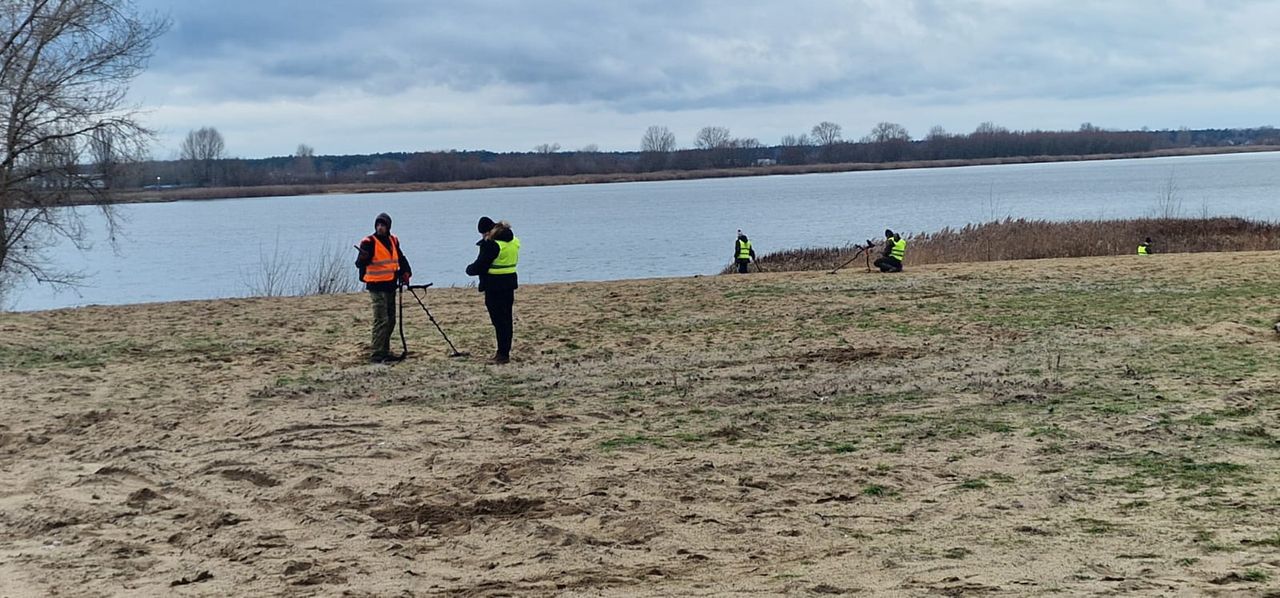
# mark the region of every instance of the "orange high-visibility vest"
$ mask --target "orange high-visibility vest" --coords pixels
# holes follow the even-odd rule
[[[363,281],[368,283],[389,282],[396,280],[399,264],[398,240],[394,235],[390,235],[390,250],[380,242],[372,234],[364,240],[372,242],[374,250],[372,261],[366,266]]]

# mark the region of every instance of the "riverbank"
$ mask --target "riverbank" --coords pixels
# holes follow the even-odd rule
[[[261,595],[299,593],[502,595],[970,594],[1126,594],[1262,592],[1279,578],[1280,438],[1272,426],[1280,412],[1280,342],[1271,326],[1280,314],[1280,253],[1261,252],[1110,257],[922,266],[902,275],[791,273],[529,286],[518,291],[515,363],[501,368],[481,364],[492,342],[480,295],[469,289],[430,290],[431,311],[470,359],[449,359],[440,336],[420,311],[408,313],[407,342],[418,355],[394,367],[366,365],[361,357],[370,319],[365,295],[231,300],[0,314],[0,567],[0,592],[7,596],[130,594]]]
[[[1070,258],[1136,254],[1138,244],[1150,239],[1149,253],[1184,253],[1250,251],[1280,251],[1280,224],[1234,217],[1191,218],[1171,216],[1135,219],[1050,221],[1009,218],[907,236],[907,268],[928,264],[961,263],[1056,258]],[[853,245],[786,250],[759,255],[755,268],[770,272],[797,271],[829,271],[838,267],[870,269],[883,250],[884,238],[876,238]],[[1173,214],[1181,213],[1181,202],[1172,197],[1162,208]],[[731,263],[720,272],[726,274],[736,270]],[[869,252],[861,249],[869,243],[873,245]]]
[[[500,178],[442,183],[358,183],[195,188],[177,188],[121,191],[112,203],[145,203],[178,201],[310,195],[414,192],[517,187],[667,181],[756,176],[767,176],[924,168],[941,168],[970,166],[1104,160],[1280,151],[1280,146],[1240,146],[1236,147],[1186,148],[1137,153],[1060,156],[1033,156],[964,160],[941,160],[885,163],[859,163],[761,166],[737,168],[614,174]]]

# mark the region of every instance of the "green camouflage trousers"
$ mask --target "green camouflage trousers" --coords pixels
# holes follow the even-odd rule
[[[372,333],[371,356],[382,357],[391,355],[390,346],[390,339],[396,323],[396,291],[385,292],[369,291],[373,310],[373,324]]]

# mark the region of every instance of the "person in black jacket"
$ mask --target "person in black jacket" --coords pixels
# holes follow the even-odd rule
[[[390,233],[392,219],[385,212],[375,217],[375,232],[362,240],[358,247],[359,253],[355,264],[359,271],[361,281],[366,283],[366,288],[370,294],[373,310],[373,324],[370,363],[383,363],[397,361],[403,357],[392,354],[390,350],[390,339],[396,323],[395,298],[400,285],[409,283],[412,273],[409,262],[400,249],[398,238]]]
[[[513,332],[513,314],[514,292],[518,287],[517,267],[520,242],[514,235],[508,222],[504,221],[496,222],[487,217],[481,217],[476,228],[483,238],[475,244],[479,247],[478,258],[465,269],[468,276],[479,276],[478,291],[485,293],[485,304],[495,330],[497,349],[490,363],[497,364],[509,363]]]

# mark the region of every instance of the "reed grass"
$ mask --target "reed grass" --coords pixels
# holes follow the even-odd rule
[[[1149,236],[1153,240],[1154,253],[1179,253],[1280,250],[1280,224],[1230,217],[1210,218],[1147,218],[1124,220],[1084,220],[1056,222],[1012,218],[909,236],[905,267],[928,264],[1136,254],[1137,245]],[[854,258],[859,246],[851,243],[844,246],[794,249],[759,256],[759,264],[764,271],[811,271],[830,270]],[[848,268],[865,268],[864,258],[858,257]],[[881,245],[872,250],[871,261],[880,256]],[[732,264],[721,273],[734,271]]]

